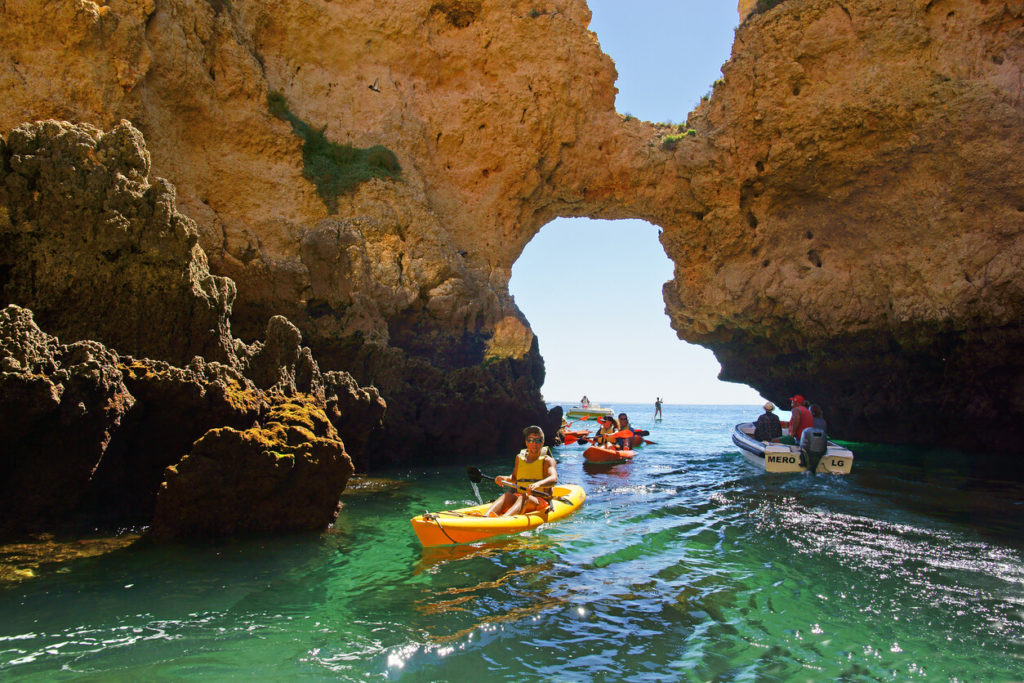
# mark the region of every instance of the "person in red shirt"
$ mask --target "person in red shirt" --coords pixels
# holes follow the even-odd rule
[[[790,399],[792,404],[790,421],[788,427],[789,435],[792,436],[796,443],[799,443],[801,435],[804,429],[813,426],[814,418],[805,404],[805,398],[798,394]]]

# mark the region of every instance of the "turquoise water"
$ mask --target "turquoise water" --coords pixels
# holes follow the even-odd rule
[[[743,461],[728,437],[733,424],[757,416],[757,408],[666,406],[663,423],[650,422],[651,406],[621,406],[653,439],[632,462],[604,470],[584,470],[580,446],[556,449],[561,479],[584,486],[589,500],[577,514],[549,528],[484,544],[421,550],[407,521],[415,514],[474,502],[464,467],[386,473],[402,483],[384,492],[347,495],[335,529],[325,534],[192,545],[134,546],[109,555],[68,563],[31,581],[0,590],[0,680],[180,680],[184,679],[468,681],[655,681],[926,680],[991,681],[1024,679],[1024,488],[965,477],[963,455],[853,445],[858,457],[850,477],[761,474]],[[506,473],[511,453],[476,463],[487,475]],[[480,487],[486,497],[498,494],[486,480]]]

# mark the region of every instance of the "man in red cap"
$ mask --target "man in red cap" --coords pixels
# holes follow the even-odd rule
[[[791,413],[788,429],[790,436],[792,436],[796,443],[799,443],[803,430],[812,426],[814,418],[805,404],[805,398],[801,395],[797,394],[790,399],[792,404]]]

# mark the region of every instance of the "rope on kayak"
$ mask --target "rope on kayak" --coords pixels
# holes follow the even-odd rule
[[[439,518],[438,513],[434,513],[426,512],[423,516],[424,518],[435,523],[446,537],[454,544],[459,543],[453,539],[447,532],[443,526],[440,522]],[[463,516],[456,513],[456,516]]]

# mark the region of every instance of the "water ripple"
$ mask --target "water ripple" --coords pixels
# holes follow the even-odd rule
[[[449,681],[538,679],[567,681],[1024,680],[1024,529],[1014,486],[957,479],[933,457],[925,470],[893,451],[883,466],[864,456],[850,477],[770,476],[748,467],[728,442],[728,430],[747,409],[674,407],[633,462],[599,471],[583,469],[580,449],[559,452],[559,476],[586,488],[589,500],[579,513],[547,529],[467,546],[420,549],[407,520],[420,512],[475,500],[462,468],[388,474],[409,484],[347,498],[333,533],[317,536],[164,549],[143,547],[70,565],[69,572],[37,579],[0,593],[0,676],[6,680],[51,678],[329,680]],[[508,463],[499,458],[478,464],[496,472]],[[484,482],[479,493],[486,499],[499,493]]]

